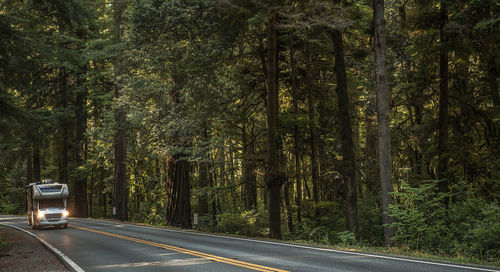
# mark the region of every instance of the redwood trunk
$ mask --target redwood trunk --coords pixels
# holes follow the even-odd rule
[[[391,145],[390,128],[390,109],[391,93],[387,83],[386,60],[386,47],[384,9],[384,0],[374,0],[374,21],[375,31],[374,35],[375,79],[375,85],[377,101],[378,133],[378,153],[379,175],[381,187],[382,205],[382,215],[384,227],[384,239],[387,246],[391,244],[391,239],[394,234],[394,230],[389,226],[394,222],[393,218],[388,215],[389,207],[393,202],[391,194],[393,192],[392,177]]]
[[[448,62],[448,51],[446,47],[447,37],[444,28],[447,22],[447,9],[445,1],[441,1],[441,5],[440,12],[442,21],[440,31],[440,51],[439,55],[440,63],[440,84],[439,107],[439,154],[438,177],[440,179],[439,186],[440,192],[445,193],[449,191],[448,166],[449,157],[448,144],[448,104],[449,106],[448,97],[448,83],[449,79]]]
[[[299,139],[300,137],[298,124],[297,120],[294,124],[294,146],[295,168],[296,194],[297,217],[297,221],[300,226],[301,220],[301,212],[302,190],[302,181],[300,175],[300,162]],[[295,57],[294,53],[295,51],[293,45],[291,45],[290,53],[291,73],[292,102],[293,106],[293,112],[297,119],[299,113],[298,110],[298,99],[297,84],[296,79],[297,77],[296,72]]]
[[[179,155],[173,156],[168,156],[168,165],[167,188],[167,206],[166,223],[169,225],[185,228],[191,228],[190,190],[189,179],[189,163]]]
[[[119,104],[115,110],[115,121],[116,129],[114,149],[115,149],[114,170],[114,174],[112,199],[112,205],[115,212],[112,214],[114,219],[123,220],[128,220],[128,190],[127,186],[128,180],[126,173],[126,114],[125,109],[121,106]],[[125,0],[114,0],[114,43],[116,44],[120,43],[123,32],[122,25],[121,27],[122,17],[126,4]],[[119,98],[121,95],[122,85],[120,78],[123,73],[123,69],[120,56],[115,59],[114,70],[114,92],[115,98]]]
[[[282,239],[281,226],[281,187],[283,183],[283,176],[281,172],[280,174],[277,141],[278,98],[278,55],[277,32],[276,28],[277,24],[277,13],[274,9],[270,14],[268,25],[268,58],[267,60],[268,66],[267,70],[268,74],[267,107],[267,157],[266,182],[269,192],[269,211],[270,233],[270,238],[278,239]]]
[[[314,97],[311,74],[311,57],[306,47],[306,50],[308,55],[306,61],[306,84],[308,91],[308,107],[310,139],[311,151],[311,175],[313,195],[314,209],[314,216],[316,223],[319,223],[319,211],[318,204],[319,200],[318,191],[318,183],[319,179],[318,172],[318,166],[316,134],[315,110],[314,105]]]
[[[337,81],[337,85],[336,89],[337,95],[340,120],[341,148],[343,157],[341,171],[345,186],[346,216],[346,222],[348,230],[355,234],[356,238],[358,237],[357,206],[356,181],[354,154],[353,135],[351,122],[350,103],[347,88],[347,83],[343,44],[342,32],[338,30],[334,30],[332,34],[335,59],[334,69]]]

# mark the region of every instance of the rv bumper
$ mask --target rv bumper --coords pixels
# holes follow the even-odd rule
[[[43,227],[44,226],[51,226],[64,225],[68,224],[68,220],[66,219],[60,219],[62,220],[55,221],[39,220],[38,225]]]

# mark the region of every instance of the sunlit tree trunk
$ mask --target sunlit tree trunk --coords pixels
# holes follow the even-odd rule
[[[85,135],[87,119],[86,99],[87,93],[85,88],[78,93],[77,92],[75,107],[76,105],[76,151],[75,162],[77,167],[82,167],[86,159],[86,142]],[[75,217],[88,217],[87,186],[87,177],[84,173],[78,172],[75,179],[74,188],[75,203],[74,212]]]
[[[127,156],[126,149],[126,112],[122,105],[117,105],[115,112],[115,121],[116,129],[114,150],[115,148],[114,173],[112,202],[113,209],[117,209],[116,210],[112,217],[119,220],[128,220],[128,179],[126,171],[126,160]],[[114,0],[114,43],[119,44],[122,40],[123,30],[122,23],[124,10],[126,6],[126,0]],[[116,99],[120,98],[122,89],[122,84],[123,64],[119,55],[115,60],[114,67],[114,94]]]
[[[319,211],[318,204],[319,200],[318,189],[319,178],[318,171],[317,144],[316,140],[317,136],[316,128],[315,115],[315,105],[314,92],[312,82],[312,77],[311,56],[307,45],[306,50],[307,54],[306,59],[306,86],[308,93],[308,100],[309,130],[310,134],[311,156],[311,175],[313,195],[314,211],[314,216],[315,220],[319,225]]]
[[[190,165],[183,153],[177,152],[168,156],[167,182],[166,187],[166,223],[169,225],[185,228],[191,228],[192,226],[191,218],[190,193],[190,180],[189,169]],[[180,111],[180,94],[179,88],[175,85],[182,81],[183,75],[173,74],[171,79],[173,83],[173,87],[169,92],[169,101],[173,111]],[[179,138],[179,143],[176,143],[177,147],[184,148],[187,146],[186,139]]]
[[[254,158],[252,158],[254,155],[254,139],[248,139],[248,137],[253,135],[248,133],[246,125],[243,125],[242,130],[242,143],[243,147],[242,162],[242,170],[244,182],[243,191],[246,211],[247,210],[257,209],[257,189]]]
[[[202,190],[206,190],[208,186],[209,181],[208,170],[209,154],[207,152],[199,163],[198,165],[199,169],[199,185]],[[201,215],[206,215],[209,211],[208,203],[208,199],[206,191],[202,191],[204,192],[199,196],[198,201],[198,208]],[[203,128],[202,136],[204,141],[208,141],[208,135],[207,130],[206,123],[204,120],[203,124]]]
[[[302,182],[300,174],[301,169],[300,166],[300,162],[299,139],[300,138],[299,131],[298,122],[294,122],[294,152],[295,168],[294,170],[296,186],[296,196],[295,200],[297,208],[297,221],[299,224],[302,222],[301,218],[301,214],[302,206],[301,208],[302,196]],[[295,61],[295,50],[292,44],[290,47],[290,54],[291,76],[292,99],[293,109],[293,113],[298,117],[298,100],[297,75]]]
[[[191,228],[190,188],[189,181],[189,162],[183,158],[181,153],[177,155],[172,155],[168,156],[167,192],[166,207],[167,211],[166,218],[166,223],[169,225],[185,228]]]

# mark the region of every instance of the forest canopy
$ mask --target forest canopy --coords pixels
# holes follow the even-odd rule
[[[0,214],[25,214],[23,186],[46,178],[69,184],[71,214],[76,217],[108,218],[234,234],[337,245],[392,246],[416,251],[494,261],[500,259],[500,95],[497,87],[500,70],[500,6],[497,0],[321,0],[311,1],[271,0],[0,0]],[[200,215],[195,227],[192,214]]]

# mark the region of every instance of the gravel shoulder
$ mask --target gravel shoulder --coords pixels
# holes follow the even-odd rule
[[[68,271],[62,263],[45,247],[38,240],[23,232],[12,228],[0,225],[0,234],[3,247],[0,248],[0,271],[18,272],[27,271],[49,271],[64,272]]]

